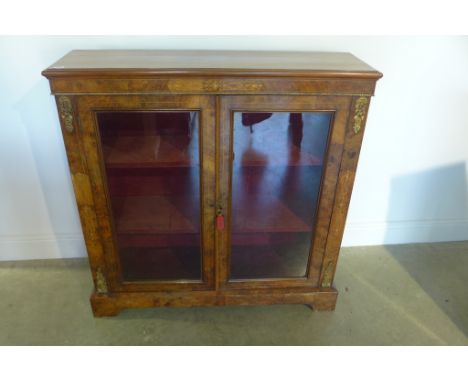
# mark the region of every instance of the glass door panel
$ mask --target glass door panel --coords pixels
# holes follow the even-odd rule
[[[232,180],[230,279],[287,278],[306,277],[319,192],[322,178],[323,160],[325,155],[333,112],[233,112],[233,146],[234,150]]]
[[[164,111],[103,111],[96,114],[98,123],[117,247],[124,281],[174,280],[179,279],[201,280],[200,188],[199,113],[187,111],[168,112]]]

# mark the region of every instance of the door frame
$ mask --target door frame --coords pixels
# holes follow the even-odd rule
[[[246,289],[265,288],[318,287],[322,271],[322,265],[327,249],[328,234],[335,202],[335,196],[345,144],[350,108],[354,98],[347,96],[285,95],[264,96],[256,95],[229,95],[220,97],[219,104],[219,126],[217,138],[217,147],[219,147],[216,195],[218,208],[224,210],[225,222],[225,230],[216,232],[217,274],[216,286],[220,289]],[[315,219],[307,269],[305,277],[299,278],[274,278],[229,280],[231,223],[233,143],[233,112],[312,112],[328,111],[333,113],[326,152],[324,157],[321,183],[317,203]]]
[[[213,96],[149,95],[85,95],[76,97],[77,114],[79,121],[80,144],[86,165],[93,202],[93,211],[89,214],[80,208],[80,215],[84,232],[88,226],[96,226],[97,232],[85,233],[85,239],[95,280],[103,277],[109,292],[165,291],[171,292],[214,289],[214,268],[215,244],[214,240],[215,188],[215,100]],[[201,280],[169,280],[127,281],[123,280],[109,195],[96,113],[100,111],[197,111],[199,115],[200,185],[200,205],[201,265]],[[100,246],[101,250],[95,250],[95,246]],[[98,270],[101,274],[95,274]]]

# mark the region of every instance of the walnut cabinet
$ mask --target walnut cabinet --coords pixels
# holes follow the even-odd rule
[[[348,53],[188,51],[113,51],[98,50],[71,52],[44,71],[55,97],[95,288],[90,298],[95,316],[117,315],[121,309],[138,307],[292,303],[308,305],[318,310],[333,310],[338,296],[333,281],[370,100],[380,73]]]

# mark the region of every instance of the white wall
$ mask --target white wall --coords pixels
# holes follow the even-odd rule
[[[119,48],[298,50],[349,51],[385,74],[378,83],[375,97],[372,102],[345,233],[343,245],[364,245],[432,241],[468,240],[467,188],[466,184],[468,147],[468,37],[226,37],[0,37],[0,260],[85,256],[85,252],[55,106],[46,79],[40,76],[40,71],[72,49]]]

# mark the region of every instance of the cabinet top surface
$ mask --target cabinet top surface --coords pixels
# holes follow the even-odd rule
[[[74,75],[83,76],[101,74],[138,74],[142,75],[167,74],[199,74],[228,75],[232,74],[261,75],[275,74],[282,75],[303,75],[319,77],[329,77],[380,78],[382,74],[349,53],[315,52],[231,51],[212,51],[138,50],[73,50],[49,67],[42,73],[47,77],[56,77]]]

